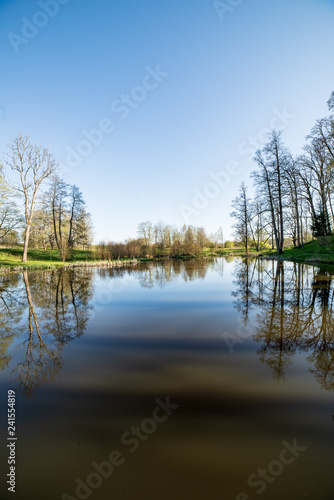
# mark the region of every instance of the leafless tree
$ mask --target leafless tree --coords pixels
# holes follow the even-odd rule
[[[283,252],[284,240],[284,211],[285,199],[287,194],[286,177],[285,173],[290,163],[291,156],[284,145],[281,136],[281,131],[273,130],[269,136],[269,141],[262,150],[257,150],[254,160],[260,169],[252,174],[259,192],[266,201],[268,209],[271,215],[273,231],[275,238],[278,255]]]
[[[138,234],[139,238],[141,238],[144,244],[145,245],[149,245],[152,243],[153,239],[153,226],[152,222],[148,221],[139,224],[138,229]]]
[[[13,171],[18,178],[17,182],[13,182],[6,177],[6,183],[13,189],[22,195],[24,200],[24,216],[25,220],[24,243],[22,262],[26,264],[31,225],[33,220],[36,203],[41,194],[41,184],[55,172],[57,166],[53,156],[47,148],[42,147],[31,144],[29,137],[27,136],[18,135],[9,146],[10,152],[5,156],[4,161],[7,166]]]
[[[23,219],[21,215],[20,211],[16,203],[13,195],[13,191],[8,187],[0,175],[0,243],[6,243],[11,235],[16,235],[17,238],[17,232],[21,230],[23,223]]]
[[[246,253],[248,253],[249,243],[249,238],[251,230],[250,228],[251,222],[251,204],[250,200],[247,196],[247,188],[243,182],[239,189],[239,195],[232,202],[232,206],[235,210],[230,215],[236,219],[234,224],[235,232],[236,237],[244,241],[246,249]]]

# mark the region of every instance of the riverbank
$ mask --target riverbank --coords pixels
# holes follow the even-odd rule
[[[278,256],[274,251],[264,253],[262,257],[283,260],[317,265],[318,264],[323,264],[334,265],[334,236],[329,236],[327,237],[323,237],[305,244],[303,248],[293,248],[293,247],[285,249],[282,255]]]
[[[19,246],[15,248],[0,248],[0,274],[11,272],[20,272],[24,270],[49,270],[64,267],[68,268],[81,267],[117,267],[140,262],[144,262],[156,260],[164,260],[167,258],[172,258],[184,260],[224,256],[225,257],[246,256],[246,252],[244,248],[225,249],[220,249],[216,252],[206,248],[201,254],[191,255],[180,255],[176,257],[171,256],[159,257],[149,257],[133,259],[128,258],[113,260],[97,259],[97,254],[94,250],[74,250],[69,261],[63,262],[60,258],[58,250],[54,250],[32,249],[28,251],[28,262],[22,265],[22,250]],[[261,255],[255,251],[250,254],[255,257]]]
[[[33,249],[28,251],[28,262],[25,264],[22,263],[22,249],[18,248],[10,249],[0,249],[0,274],[5,274],[9,272],[20,272],[26,270],[32,271],[37,270],[50,270],[64,267],[68,269],[80,267],[120,267],[126,265],[138,263],[137,259],[126,259],[109,261],[96,259],[93,251],[87,250],[74,250],[70,261],[63,262],[60,258],[58,250],[47,250]]]
[[[0,274],[5,274],[9,272],[20,272],[24,270],[49,270],[57,268],[98,267],[120,267],[148,261],[164,260],[170,258],[184,260],[215,257],[260,257],[268,259],[274,259],[291,261],[317,265],[318,264],[334,265],[334,236],[331,237],[321,238],[305,244],[303,249],[293,248],[289,248],[285,249],[283,254],[279,256],[272,250],[267,250],[261,253],[252,249],[247,255],[245,248],[220,248],[213,251],[212,249],[205,249],[202,253],[194,255],[181,255],[175,256],[167,255],[163,257],[147,257],[131,259],[127,258],[111,260],[99,259],[95,250],[74,250],[69,261],[63,262],[60,258],[58,250],[54,250],[32,249],[28,251],[28,262],[22,265],[22,248],[18,247],[14,248],[0,248]]]

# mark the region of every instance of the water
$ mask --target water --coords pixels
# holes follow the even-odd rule
[[[219,259],[187,262],[172,261],[161,264],[148,263],[123,269],[77,270],[15,274],[0,278],[0,397],[2,410],[0,420],[1,498],[14,498],[6,484],[8,448],[6,416],[7,390],[16,390],[16,499],[42,499],[143,500],[298,499],[329,500],[333,498],[334,376],[334,271],[297,264],[255,260]]]

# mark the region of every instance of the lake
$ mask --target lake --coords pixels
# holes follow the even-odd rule
[[[329,500],[334,498],[334,400],[334,271],[293,263],[254,259],[219,258],[210,260],[168,261],[161,263],[144,263],[123,268],[58,270],[6,275],[0,278],[0,311],[1,485],[0,498],[14,498],[6,484],[9,467],[10,444],[15,444],[15,499],[170,500],[195,500],[304,499]],[[15,390],[15,442],[7,438],[7,390]]]

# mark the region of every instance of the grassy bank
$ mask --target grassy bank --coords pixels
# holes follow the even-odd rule
[[[32,270],[43,269],[50,269],[64,266],[65,265],[85,265],[91,263],[104,262],[97,258],[97,252],[93,250],[74,250],[70,259],[65,263],[61,260],[58,249],[51,250],[35,249],[28,250],[28,262],[22,265],[22,247],[15,248],[0,248],[0,273],[6,271],[18,271],[24,269]],[[205,249],[201,254],[193,255],[184,255],[177,257],[182,259],[210,257],[213,256],[240,256],[245,255],[245,248],[234,248],[232,249],[219,249],[219,251],[213,251],[209,249]],[[143,261],[154,260],[152,258],[137,259]],[[126,261],[130,259],[120,259]]]
[[[0,272],[17,271],[24,269],[32,270],[57,268],[65,266],[78,265],[95,265],[106,263],[106,261],[98,259],[96,250],[74,250],[70,259],[65,263],[61,260],[58,249],[51,250],[33,249],[28,250],[28,260],[27,264],[22,264],[22,247],[14,248],[0,248]],[[305,244],[304,249],[290,248],[286,248],[280,259],[317,264],[330,264],[334,265],[334,236],[326,239],[322,238]],[[176,257],[180,259],[202,258],[218,256],[246,256],[245,248],[226,248],[217,250],[205,249],[201,254],[191,255],[183,255]],[[262,256],[275,257],[276,255],[275,251],[267,251],[262,252]],[[253,256],[259,255],[259,253],[252,249],[249,253]],[[154,258],[143,258],[138,261],[150,261]],[[121,259],[122,263],[131,259]]]
[[[28,260],[27,264],[22,264],[22,247],[10,248],[12,249],[4,248],[0,248],[0,268],[7,267],[13,268],[22,267],[30,269],[39,268],[60,267],[64,265],[64,264],[61,260],[58,250],[52,250],[32,249],[28,251]],[[89,251],[75,250],[70,261],[68,262],[84,262],[93,260],[93,252]]]
[[[22,248],[17,247],[12,249],[4,248],[0,248],[0,273],[11,271],[31,270],[50,269],[58,268],[66,266],[79,266],[92,265],[97,262],[95,252],[90,250],[74,250],[70,259],[65,262],[62,261],[58,249],[54,250],[32,249],[28,251],[28,261],[26,264],[22,264]],[[130,259],[123,259],[124,261]],[[98,261],[102,263],[103,261]]]
[[[329,264],[334,265],[334,236],[328,236],[330,237],[322,238],[306,243],[303,248],[293,248],[293,247],[285,249],[283,254],[279,258],[285,260],[289,260],[297,262],[301,262],[313,264]],[[268,252],[267,255],[275,256],[275,252]]]

